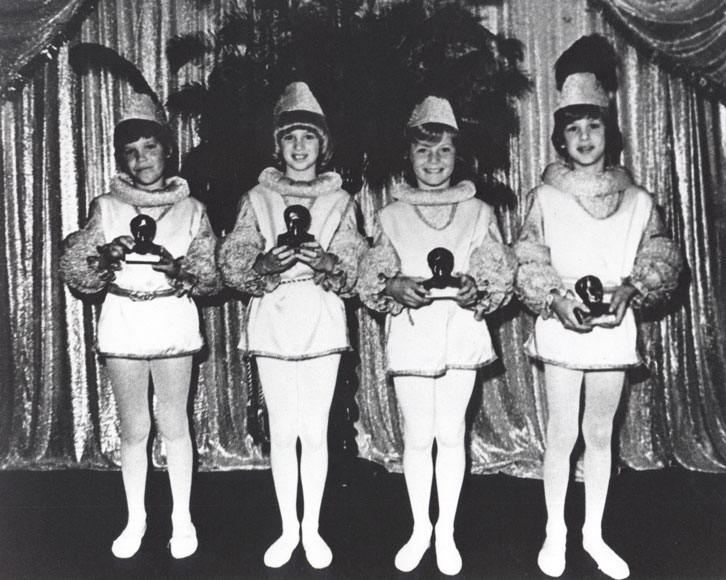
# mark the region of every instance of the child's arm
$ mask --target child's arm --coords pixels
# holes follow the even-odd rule
[[[648,308],[668,299],[671,293],[677,288],[683,265],[683,257],[678,247],[670,238],[656,206],[654,204],[647,224],[642,236],[631,273],[625,280],[625,284],[631,285],[637,290],[631,302],[634,308]]]
[[[260,273],[255,266],[259,259],[264,256],[265,241],[261,233],[251,204],[246,196],[242,202],[234,229],[220,243],[218,259],[220,272],[224,283],[233,288],[255,296],[260,296],[275,289],[280,283],[279,273]]]
[[[125,252],[122,247],[120,252],[116,252],[112,244],[106,244],[102,226],[100,205],[93,199],[89,209],[89,218],[84,228],[69,235],[63,242],[63,251],[60,261],[60,274],[63,280],[73,289],[85,294],[93,294],[103,291],[114,278],[114,272],[119,266]]]
[[[217,268],[216,257],[217,240],[205,211],[203,211],[199,224],[199,228],[187,251],[186,256],[176,259],[177,270],[172,283],[176,287],[195,296],[211,295],[221,290],[222,285],[221,277]]]
[[[487,229],[487,233],[481,245],[473,251],[470,259],[469,274],[474,279],[478,293],[477,300],[473,306],[477,320],[505,305],[511,299],[513,291],[515,274],[517,269],[517,261],[513,250],[504,244],[493,212],[488,223],[481,226]]]
[[[519,266],[516,273],[514,290],[516,295],[530,310],[546,318],[552,315],[551,305],[556,295],[565,295],[565,288],[561,278],[551,263],[550,249],[544,242],[543,218],[535,188],[527,197],[527,213],[517,241],[514,245],[514,250]]]
[[[356,203],[351,199],[344,213],[337,231],[332,238],[327,252],[323,252],[318,262],[321,266],[308,262],[316,271],[314,275],[315,283],[321,285],[325,290],[332,291],[346,298],[355,295],[359,264],[361,257],[368,247],[366,240],[359,232],[356,214]],[[310,244],[303,244],[304,248]]]
[[[400,272],[400,259],[390,240],[384,233],[377,214],[372,225],[371,236],[373,240],[373,246],[364,253],[360,262],[357,289],[361,299],[368,308],[381,312],[385,312],[397,315],[403,310],[404,305],[386,294],[386,287],[389,281],[397,276]]]

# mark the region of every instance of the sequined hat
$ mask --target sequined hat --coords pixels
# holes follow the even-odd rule
[[[142,120],[155,122],[163,127],[168,127],[165,113],[160,103],[156,101],[148,94],[129,91],[126,97],[124,106],[120,117],[116,124],[117,128],[123,122],[134,120]]]
[[[558,95],[557,104],[557,110],[574,105],[592,105],[603,108],[607,108],[609,103],[608,95],[597,78],[595,74],[587,72],[578,72],[570,75],[566,78]]]
[[[415,106],[407,123],[407,129],[429,123],[436,123],[448,126],[458,131],[459,128],[450,103],[447,99],[434,96],[428,96],[421,102]]]
[[[280,159],[280,151],[279,138],[284,132],[293,127],[310,127],[320,136],[320,150],[319,161],[323,164],[327,163],[332,156],[332,147],[329,131],[323,110],[307,84],[303,82],[293,82],[286,87],[276,104],[273,111],[275,146],[275,157]]]

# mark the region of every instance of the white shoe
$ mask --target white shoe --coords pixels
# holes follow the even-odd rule
[[[626,562],[619,556],[600,538],[588,540],[583,539],[583,548],[593,559],[602,572],[615,580],[623,580],[629,577],[630,571]]]
[[[458,574],[462,568],[462,559],[459,551],[456,546],[452,536],[446,536],[439,538],[437,534],[435,545],[435,549],[438,569],[444,574],[452,576]]]
[[[265,553],[263,559],[266,566],[272,568],[278,568],[284,566],[290,559],[299,542],[299,533],[285,535],[284,534],[270,546]]]
[[[541,571],[548,576],[557,578],[563,574],[566,566],[566,538],[561,541],[547,537],[538,555],[537,564]]]
[[[430,531],[426,534],[414,532],[406,544],[400,549],[395,558],[395,567],[402,572],[409,572],[415,569],[419,564],[425,553],[430,546],[430,540],[431,534]]]
[[[195,553],[198,547],[198,541],[194,525],[190,523],[189,526],[184,533],[174,533],[169,542],[169,546],[172,556],[176,559],[180,559],[188,557]]]
[[[310,565],[316,569],[322,569],[328,567],[331,563],[333,558],[331,549],[318,533],[308,536],[303,533],[303,546],[305,550],[306,557]]]
[[[140,547],[141,543],[146,531],[146,524],[141,528],[134,529],[127,526],[121,534],[116,539],[113,543],[111,549],[114,556],[120,559],[127,559],[132,557],[136,554]]]

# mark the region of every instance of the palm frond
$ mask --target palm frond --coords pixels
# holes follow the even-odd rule
[[[192,118],[207,114],[210,110],[212,97],[208,89],[201,82],[194,82],[183,85],[180,89],[169,95],[166,105],[171,115],[178,116],[187,122]]]
[[[192,62],[198,62],[214,49],[215,45],[215,37],[211,33],[205,32],[196,32],[176,36],[172,38],[167,42],[166,49],[166,55],[171,71],[175,73],[183,66]]]

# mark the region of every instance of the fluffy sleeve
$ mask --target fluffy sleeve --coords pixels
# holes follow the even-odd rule
[[[359,233],[355,201],[351,199],[347,206],[338,229],[334,235],[328,248],[328,252],[334,256],[336,263],[333,272],[316,272],[314,276],[315,282],[327,290],[332,291],[344,297],[352,297],[355,293],[360,259],[367,248],[366,239]]]
[[[219,254],[219,267],[224,283],[233,288],[255,296],[260,296],[275,289],[280,283],[280,274],[271,274],[262,276],[253,270],[253,266],[258,256],[264,252],[265,241],[259,228],[253,208],[246,196],[242,202],[234,228],[221,242]]]
[[[93,294],[104,290],[107,284],[115,278],[112,270],[103,267],[97,248],[106,242],[102,229],[101,210],[97,201],[93,200],[89,209],[89,218],[84,228],[69,235],[63,242],[62,255],[60,261],[60,275],[67,285],[75,290],[85,294]]]
[[[639,292],[632,302],[634,308],[646,308],[651,307],[667,299],[677,286],[683,265],[682,255],[676,244],[669,238],[656,206],[654,206],[641,239],[632,270],[628,280]]]
[[[543,217],[538,197],[535,189],[528,195],[526,216],[517,241],[514,245],[514,250],[518,264],[514,289],[517,296],[528,308],[546,318],[551,315],[548,298],[553,290],[563,292],[565,288],[561,278],[552,265],[549,247],[544,244],[544,236]]]
[[[217,240],[210,223],[205,210],[201,216],[199,228],[189,247],[186,255],[180,260],[181,274],[178,278],[178,282],[189,285],[189,290],[192,295],[202,296],[214,294],[220,290],[222,285],[216,262]]]
[[[403,309],[403,305],[399,303],[384,293],[387,280],[400,273],[400,259],[393,245],[383,230],[377,214],[372,223],[372,233],[373,246],[364,253],[360,263],[357,289],[363,303],[370,309],[381,312],[388,312],[395,315],[400,313]]]
[[[474,306],[476,320],[480,320],[487,314],[505,305],[511,299],[513,291],[515,274],[517,269],[517,261],[513,250],[504,244],[493,212],[488,224],[482,224],[487,230],[487,234],[479,247],[475,248],[470,257],[469,274],[475,280],[479,294],[479,298]]]

